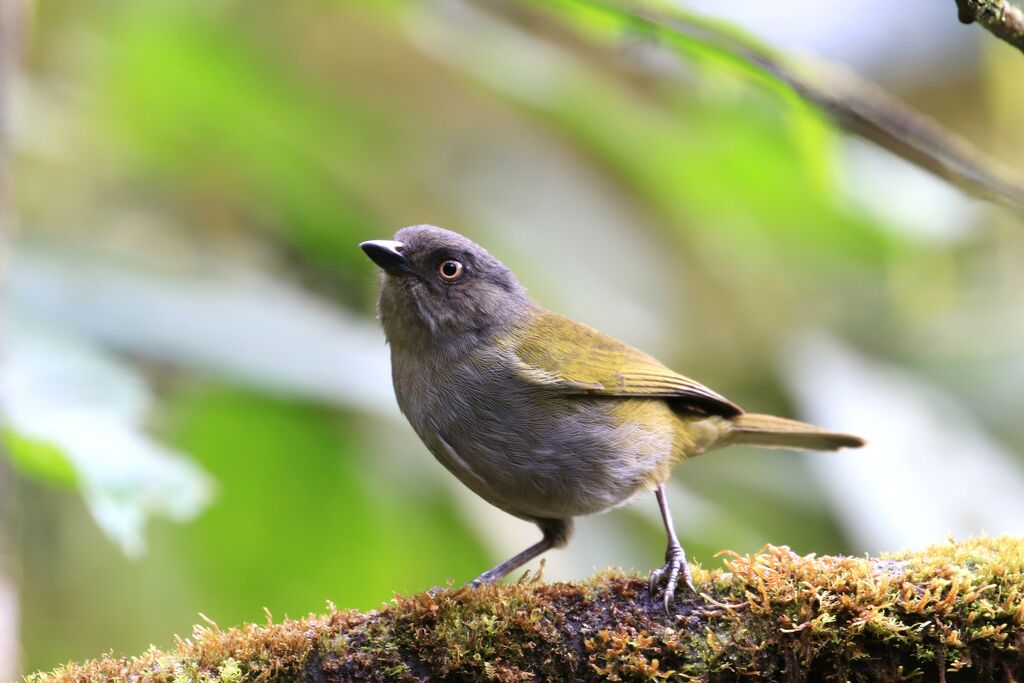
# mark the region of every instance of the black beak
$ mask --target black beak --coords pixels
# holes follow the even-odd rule
[[[406,272],[408,268],[408,261],[402,253],[403,243],[390,240],[373,240],[362,242],[359,246],[367,255],[372,260],[381,268],[389,272]]]

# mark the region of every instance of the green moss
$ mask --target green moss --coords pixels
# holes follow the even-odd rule
[[[325,681],[358,679],[412,681],[432,678],[507,682],[537,680],[736,680],[747,678],[867,680],[936,678],[940,665],[950,681],[1024,677],[1024,539],[983,537],[875,558],[797,556],[785,548],[770,547],[752,556],[727,555],[722,569],[694,571],[694,579],[707,598],[680,596],[669,615],[647,592],[645,578],[606,572],[576,584],[523,583],[443,591],[397,599],[387,608],[366,614],[335,610],[303,619],[220,630],[214,623],[199,627],[171,653],[152,651],[131,659],[104,658],[29,677],[34,682],[121,680],[136,674],[155,682]]]
[[[229,657],[221,664],[219,674],[219,681],[222,683],[238,683],[242,678],[242,671],[237,661],[233,658]]]

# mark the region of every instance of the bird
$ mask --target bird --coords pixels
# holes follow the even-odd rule
[[[862,447],[863,439],[785,418],[744,412],[737,404],[625,343],[535,303],[511,271],[485,249],[457,232],[422,223],[401,229],[389,240],[369,240],[358,245],[381,271],[376,311],[390,350],[393,389],[401,411],[432,455],[468,488],[497,508],[540,527],[541,540],[476,577],[471,586],[493,583],[547,551],[567,545],[573,533],[573,518],[615,508],[646,492],[654,491],[667,538],[665,564],[650,573],[649,586],[653,598],[660,588],[667,611],[681,581],[696,594],[686,555],[676,533],[665,489],[675,465],[691,457],[732,444],[823,451]]]

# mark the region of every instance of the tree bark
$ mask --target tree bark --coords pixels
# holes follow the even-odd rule
[[[979,23],[994,35],[1024,53],[1024,11],[1008,0],[956,0],[959,20],[964,24]]]
[[[518,681],[539,680],[824,680],[867,681],[912,679],[957,681],[1020,680],[1024,675],[1024,538],[979,538],[875,558],[797,556],[785,548],[772,547],[752,556],[728,555],[723,569],[693,572],[701,596],[681,595],[667,614],[661,601],[649,595],[645,578],[605,572],[580,583],[545,584],[537,580],[473,589],[442,590],[396,599],[382,610],[366,613],[334,610],[321,616],[257,625],[222,630],[210,620],[170,652],[153,650],[135,658],[106,657],[34,676],[33,681],[235,681],[468,680]]]

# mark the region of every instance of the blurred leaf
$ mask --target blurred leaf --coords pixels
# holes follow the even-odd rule
[[[191,528],[175,531],[182,556],[196,559],[188,563],[211,600],[206,608],[227,614],[231,622],[251,616],[258,604],[291,612],[318,609],[329,598],[346,607],[374,607],[397,591],[411,592],[442,584],[446,578],[470,579],[489,565],[479,542],[458,516],[445,488],[432,479],[404,480],[381,469],[380,462],[395,458],[430,457],[423,453],[379,453],[374,441],[357,438],[357,420],[375,425],[369,418],[348,417],[314,405],[278,400],[223,388],[210,387],[176,394],[164,430],[179,446],[191,452],[221,483],[222,495]],[[220,558],[214,567],[204,560],[208,556]]]
[[[783,82],[735,52],[720,46],[718,40],[702,40],[699,36],[702,28],[710,29],[712,34],[734,38],[740,44],[754,45],[767,52],[767,47],[755,41],[742,30],[725,21],[687,11],[677,2],[665,2],[658,0],[646,0],[641,6],[660,8],[677,16],[685,18],[688,25],[693,27],[693,33],[663,31],[638,20],[622,7],[600,0],[557,0],[536,4],[556,8],[564,13],[575,25],[604,40],[616,41],[627,35],[669,44],[674,49],[705,68],[760,83],[781,94],[790,90]]]
[[[0,371],[0,400],[7,422],[6,435],[15,434],[13,454],[16,462],[59,479],[66,478],[69,466],[98,525],[130,555],[139,555],[144,549],[143,531],[148,519],[157,514],[183,521],[196,515],[211,497],[211,481],[187,459],[150,439],[140,428],[151,400],[143,383],[133,371],[80,341],[15,320],[7,328],[6,352]]]
[[[283,399],[194,380],[177,380],[168,385],[155,431],[177,448],[189,452],[218,483],[218,495],[200,517],[187,524],[154,523],[148,535],[150,550],[135,561],[106,550],[76,501],[26,486],[24,531],[25,600],[27,668],[44,668],[114,647],[119,651],[142,651],[150,644],[171,645],[174,633],[187,633],[200,611],[223,624],[262,621],[264,606],[279,618],[323,611],[328,599],[345,608],[375,609],[398,592],[407,594],[445,583],[445,579],[468,580],[491,564],[482,544],[463,518],[441,477],[449,476],[420,445],[401,439],[389,441],[414,445],[407,450],[382,448],[380,434],[395,434],[395,424],[363,414],[344,413],[309,402]],[[421,464],[437,469],[437,476],[424,476]]]
[[[2,430],[2,440],[13,463],[20,471],[46,483],[73,487],[78,480],[74,467],[57,446],[42,440],[29,438],[9,428]]]
[[[124,153],[141,168],[152,174],[153,185],[163,191],[170,187],[197,205],[268,230],[307,262],[343,278],[353,288],[365,281],[351,277],[352,265],[364,261],[354,244],[367,236],[367,227],[380,223],[378,212],[394,199],[382,195],[376,179],[387,163],[382,149],[397,140],[386,118],[362,99],[318,90],[257,44],[252,35],[220,20],[204,3],[186,2],[123,6],[110,26],[109,69],[103,80],[101,121],[116,123],[106,133],[122,143]]]

